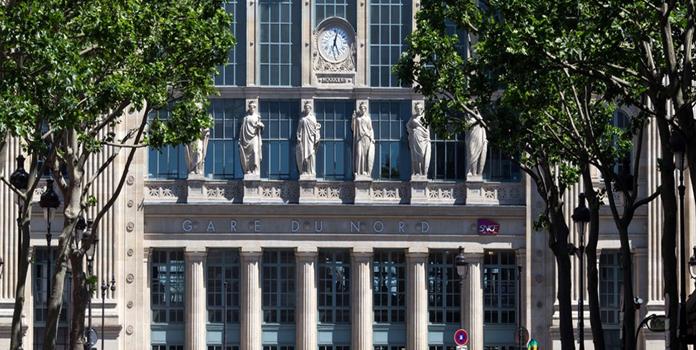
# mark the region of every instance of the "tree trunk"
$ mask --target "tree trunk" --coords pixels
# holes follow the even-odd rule
[[[589,224],[589,236],[585,251],[587,263],[587,292],[589,300],[590,325],[595,350],[605,350],[604,335],[600,311],[600,304],[598,286],[599,279],[597,261],[597,249],[599,237],[600,223],[600,216],[599,218],[600,207],[597,192],[592,183],[589,165],[585,164],[582,169],[582,174],[586,197],[589,204],[591,215],[591,220]]]
[[[84,341],[83,337],[85,333],[85,325],[84,323],[86,310],[90,296],[87,286],[86,275],[83,271],[83,261],[82,257],[75,254],[70,259],[72,271],[79,271],[73,275],[72,286],[72,301],[71,305],[72,311],[72,317],[70,331],[70,349],[77,350],[84,350]]]
[[[561,350],[574,350],[574,336],[572,315],[571,292],[571,261],[568,252],[568,228],[565,222],[561,206],[557,204],[556,206],[550,206],[550,234],[556,237],[554,244],[550,246],[557,260],[558,270],[557,276],[558,284],[557,297],[559,302]]]
[[[11,330],[11,341],[10,350],[19,350],[22,346],[22,340],[24,333],[22,329],[22,316],[25,299],[25,292],[29,263],[28,255],[30,244],[30,225],[31,219],[29,215],[31,210],[23,208],[17,221],[22,237],[22,245],[20,250],[21,258],[18,257],[19,264],[17,274],[17,281],[15,293],[15,299]]]
[[[629,244],[628,224],[618,226],[619,235],[621,244],[621,253],[623,280],[623,306],[622,337],[623,349],[634,349],[635,345],[636,317],[636,308],[634,302],[634,294],[633,265],[631,255],[631,250]]]
[[[665,107],[664,100],[654,105],[659,114],[655,116],[659,133],[662,155],[660,167],[661,181],[661,197],[663,209],[663,229],[661,243],[664,283],[664,289],[666,301],[666,314],[668,318],[668,331],[666,338],[671,349],[679,349],[680,345],[677,332],[678,328],[678,284],[676,251],[677,213],[676,193],[673,154],[669,145],[670,132],[668,124],[663,113]]]

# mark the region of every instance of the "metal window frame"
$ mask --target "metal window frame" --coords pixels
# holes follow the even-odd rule
[[[372,279],[374,324],[393,324],[391,323],[405,324],[406,320],[406,287],[407,267],[404,250],[384,249],[378,249],[374,251],[372,263]],[[395,285],[398,304],[394,305],[392,301],[392,293],[391,288]],[[380,311],[386,311],[386,320],[377,320],[380,315]],[[381,301],[381,295],[386,295],[387,304],[383,305]],[[394,313],[403,317],[393,317]]]
[[[459,316],[461,309],[461,281],[454,263],[454,259],[458,253],[457,249],[448,251],[433,251],[429,252],[427,277],[428,279],[428,302],[429,324],[434,325],[448,324],[457,325],[461,323],[459,319],[457,322],[446,322],[448,312],[456,312]],[[431,311],[441,311],[442,315],[441,320],[430,321],[430,317]],[[442,302],[438,305],[431,305],[431,296],[440,294]],[[440,283],[439,288],[431,288],[431,280]],[[448,300],[455,300],[457,305],[449,305]],[[452,292],[450,292],[450,285],[452,285]]]
[[[332,315],[332,322],[326,322],[322,324],[351,324],[351,319],[350,315],[351,307],[351,271],[350,252],[346,249],[320,249],[318,255],[317,269],[318,301],[318,309],[319,315],[323,311],[330,311]],[[344,274],[348,285],[347,292],[339,291],[337,286],[340,282],[336,273],[331,272],[330,282],[333,289],[328,293],[322,289],[323,283],[327,281],[325,277],[324,269],[335,269],[339,267],[343,268]],[[332,301],[330,306],[322,306],[321,301],[330,293]],[[338,300],[341,295],[347,296],[348,305],[338,305]],[[339,320],[339,311],[347,311],[348,316],[348,320]],[[330,262],[323,261],[324,256],[330,257]],[[321,322],[319,317],[319,324]]]

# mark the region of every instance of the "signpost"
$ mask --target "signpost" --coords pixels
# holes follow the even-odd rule
[[[457,344],[457,349],[464,350],[468,349],[466,345],[469,343],[469,336],[467,331],[463,329],[458,329],[454,334],[454,339],[456,346]]]

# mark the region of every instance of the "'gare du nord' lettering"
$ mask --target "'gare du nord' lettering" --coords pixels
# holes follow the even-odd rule
[[[384,233],[385,231],[399,233],[430,233],[430,224],[426,221],[407,222],[403,221],[387,224],[382,220],[372,220],[368,221],[358,220],[350,220],[344,222],[342,225],[347,233]],[[246,222],[233,219],[228,221],[224,230],[219,226],[227,221],[218,222],[211,220],[199,220],[186,219],[182,221],[181,227],[183,232],[200,232],[213,233],[220,232],[237,233],[241,232],[246,233],[257,233],[264,232],[265,228],[265,221],[260,219],[248,220],[246,228]],[[321,220],[314,220],[310,221],[306,220],[291,219],[284,225],[289,233],[300,233],[309,232],[320,233],[329,232],[328,227],[328,222]]]

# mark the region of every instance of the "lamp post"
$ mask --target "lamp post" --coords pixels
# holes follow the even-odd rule
[[[93,290],[91,284],[88,284],[88,327],[85,335],[87,340],[85,346],[87,350],[91,349],[95,342],[94,335],[94,331],[92,328],[92,294]],[[87,263],[87,278],[91,277],[93,274],[93,265],[96,248],[99,239],[95,236],[92,243],[89,244],[85,252],[85,255]],[[92,229],[93,225],[93,220],[87,220],[87,226],[85,231],[83,234],[83,242],[89,242],[90,238],[89,236],[94,234]]]
[[[101,284],[101,297],[102,301],[101,308],[102,306],[101,319],[101,349],[105,349],[105,344],[104,346],[105,338],[104,332],[105,326],[104,327],[105,320],[105,302],[106,292],[108,288],[113,293],[116,289],[116,283],[113,275],[109,284],[103,280]]]
[[[684,203],[685,191],[684,178],[685,142],[682,134],[678,131],[673,131],[670,137],[669,143],[674,155],[675,166],[679,171],[679,183],[678,188],[680,212],[679,248],[680,252],[680,304],[678,330],[678,337],[684,348],[687,348],[686,339],[687,324],[686,315],[686,308],[685,257],[685,230],[684,226],[685,220],[685,207]]]
[[[227,298],[228,286],[228,282],[225,280],[223,283],[223,324],[222,341],[222,345],[221,349],[226,350],[226,339],[227,317]],[[224,273],[224,278],[227,278],[225,277],[226,275],[224,271]]]
[[[28,187],[29,175],[24,168],[25,157],[21,154],[17,156],[16,161],[17,166],[15,170],[10,177],[10,183],[18,190],[23,192],[27,190]],[[22,222],[20,216],[23,210],[23,201],[18,196],[17,201],[19,208],[20,215],[18,215],[17,222],[19,231],[18,238],[18,249],[17,253],[18,261],[18,266],[20,266],[22,259],[22,241],[23,237],[22,230]]]
[[[46,221],[47,227],[46,239],[47,243],[47,256],[46,260],[47,266],[46,279],[47,297],[46,304],[48,313],[48,301],[50,293],[51,263],[51,242],[52,238],[51,227],[51,222],[55,215],[56,210],[60,205],[60,200],[53,188],[54,179],[47,179],[46,184],[46,189],[40,198],[39,206],[44,209],[44,217]]]
[[[584,241],[584,237],[587,225],[590,221],[590,211],[586,206],[586,201],[585,194],[581,193],[579,195],[579,204],[574,210],[572,217],[579,235],[579,245],[576,249],[573,245],[569,245],[570,253],[575,253],[579,258],[579,286],[578,309],[579,341],[579,349],[584,350],[584,325],[583,316],[584,310],[583,295],[584,291],[583,284],[584,280],[583,276],[584,262],[584,252],[585,248]]]
[[[522,290],[521,276],[522,270],[522,266],[518,265],[517,267],[518,271],[517,282],[518,280],[518,292],[517,296],[518,300],[518,325],[517,329],[518,335],[518,348],[520,349],[524,346],[522,337],[523,333],[522,328],[522,300],[521,296]],[[526,342],[528,339],[523,340]]]

